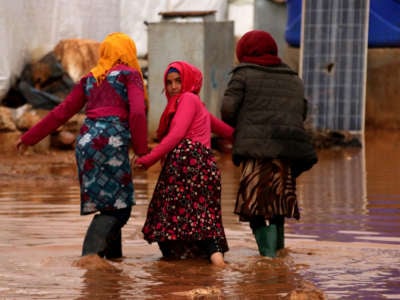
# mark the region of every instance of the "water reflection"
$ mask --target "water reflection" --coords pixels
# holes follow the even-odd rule
[[[292,222],[290,228],[295,236],[305,234],[314,239],[347,242],[362,241],[400,244],[399,232],[400,226],[400,187],[393,178],[397,178],[399,167],[399,138],[397,134],[390,135],[383,133],[376,134],[369,132],[365,139],[365,147],[361,149],[348,149],[326,150],[319,152],[320,162],[310,171],[302,175],[299,181],[298,192],[301,203],[302,213],[301,222]]]
[[[221,296],[223,288],[218,278],[220,275],[220,270],[207,264],[202,261],[190,259],[192,260],[173,262],[160,260],[155,263],[143,266],[144,270],[149,273],[151,280],[154,284],[150,285],[146,282],[148,288],[146,293],[149,300],[160,297],[162,295],[167,298],[173,299],[182,297],[185,298],[192,295],[201,295],[213,297],[216,299]]]
[[[31,166],[32,173],[24,175],[26,180],[12,181],[12,174],[18,174],[8,161],[1,161],[0,169],[0,298],[9,299],[189,299],[201,298],[214,299],[279,299],[296,290],[314,292],[317,300],[317,292],[308,282],[323,290],[329,299],[400,299],[400,253],[400,185],[396,182],[400,174],[400,135],[396,133],[367,133],[364,148],[320,152],[320,161],[311,171],[301,176],[298,182],[298,192],[302,216],[301,221],[290,221],[286,226],[286,249],[279,258],[272,260],[259,257],[254,239],[247,224],[239,223],[233,211],[240,170],[232,166],[229,155],[218,155],[218,163],[222,171],[222,201],[223,219],[230,248],[226,256],[229,266],[221,270],[202,260],[171,262],[161,260],[157,245],[148,245],[142,238],[141,230],[145,217],[147,206],[158,175],[159,167],[155,167],[146,172],[135,172],[136,202],[132,217],[123,231],[123,260],[110,262],[105,268],[78,267],[75,262],[80,258],[82,240],[92,216],[79,217],[79,194],[73,160],[36,170]]]
[[[319,152],[319,163],[311,170],[300,177],[298,187],[298,192],[301,210],[301,222],[292,222],[290,228],[293,234],[304,234],[311,235],[316,239],[323,240],[346,241],[354,240],[354,236],[344,233],[348,231],[360,231],[367,230],[368,217],[367,208],[365,165],[365,157],[363,149],[357,149],[324,150]]]
[[[130,287],[134,285],[134,279],[125,272],[124,269],[107,261],[100,259],[97,255],[84,257],[74,262],[73,266],[78,266],[85,270],[82,283],[81,295],[75,299],[77,300],[100,299],[126,299],[135,295]]]

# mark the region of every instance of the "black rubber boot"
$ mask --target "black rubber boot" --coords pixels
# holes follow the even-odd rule
[[[158,242],[158,245],[163,257],[166,258],[170,258],[172,254],[171,253],[171,248],[168,242]]]
[[[118,219],[112,216],[105,215],[101,214],[94,215],[94,217],[87,231],[84,241],[82,251],[82,256],[90,254],[96,254],[102,257],[113,254],[118,252],[118,248],[120,244],[121,232],[121,227]],[[122,257],[122,252],[120,249],[121,255]],[[117,239],[119,234],[119,240]],[[115,240],[117,242],[114,244]],[[117,249],[113,251],[114,248]]]
[[[284,217],[283,217],[276,223],[277,229],[277,250],[285,249],[284,248]]]
[[[112,259],[121,258],[122,256],[122,242],[121,229],[115,234],[115,238],[110,240],[109,242],[109,246],[106,248],[105,253],[105,257],[108,259]]]

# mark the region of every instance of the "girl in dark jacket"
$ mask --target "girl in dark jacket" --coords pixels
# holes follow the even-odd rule
[[[242,166],[242,174],[235,207],[235,213],[239,215],[241,221],[248,221],[256,239],[260,254],[264,256],[275,257],[278,250],[284,248],[284,217],[300,219],[296,193],[296,179],[302,172],[311,168],[317,161],[317,157],[309,136],[306,132],[303,125],[307,109],[304,97],[304,88],[301,80],[277,55],[277,44],[269,33],[259,30],[254,30],[245,34],[239,41],[236,48],[236,53],[239,63],[232,71],[232,76],[224,94],[221,112],[222,119],[235,128],[233,149],[232,153],[234,164]]]

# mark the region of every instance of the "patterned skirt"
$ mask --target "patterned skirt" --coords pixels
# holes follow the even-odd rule
[[[248,221],[254,216],[263,216],[268,220],[275,216],[283,216],[285,217],[299,219],[300,215],[298,207],[296,192],[296,183],[288,163],[278,159],[274,159],[260,160],[250,159],[243,162],[241,178],[234,212],[240,216],[240,221]]]
[[[129,150],[130,134],[127,124],[122,122],[116,117],[105,117],[107,118],[91,119],[87,118],[82,126],[77,140],[75,152],[79,175],[81,198],[81,214],[84,215],[100,211],[109,211],[131,207],[134,203],[133,194],[134,190],[133,186],[131,168],[129,158]]]
[[[156,242],[165,242],[176,241],[182,248],[182,242],[189,248],[198,241],[209,240],[215,240],[219,252],[226,252],[228,247],[222,222],[221,207],[221,175],[211,151],[200,143],[185,139],[174,149],[170,152],[165,161],[157,182],[148,210],[146,220],[142,230],[144,237],[149,243]]]

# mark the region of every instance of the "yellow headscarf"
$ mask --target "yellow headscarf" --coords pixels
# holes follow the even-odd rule
[[[119,32],[115,32],[108,35],[100,45],[99,51],[100,51],[99,59],[96,66],[90,70],[91,72],[98,82],[101,82],[105,77],[107,72],[114,66],[121,63],[126,65],[138,71],[143,81],[143,76],[141,70],[141,68],[137,59],[137,53],[136,46],[132,39],[126,34]],[[146,110],[148,107],[148,97],[146,87],[144,86],[145,101],[146,105]]]

